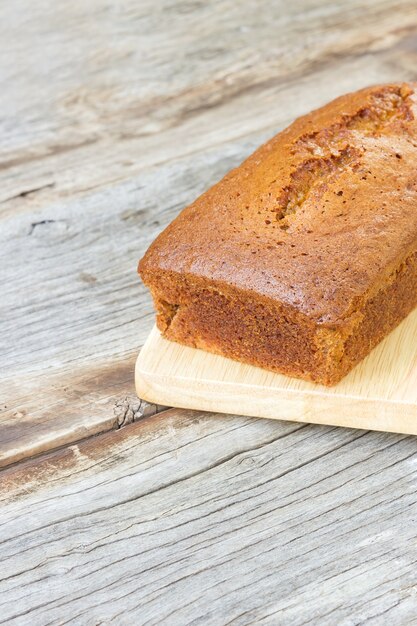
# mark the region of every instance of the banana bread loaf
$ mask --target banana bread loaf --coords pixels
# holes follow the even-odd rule
[[[328,385],[337,383],[417,305],[417,83],[379,85],[346,95],[301,118],[268,142],[187,208],[159,235],[139,264],[140,275],[152,293],[157,313],[157,325],[166,338],[268,369]]]

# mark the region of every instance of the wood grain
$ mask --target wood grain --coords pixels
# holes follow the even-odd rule
[[[340,94],[374,82],[416,78],[417,5],[411,0],[392,3],[386,0],[289,3],[279,0],[260,10],[258,3],[217,0],[213,3],[170,0],[113,3],[98,0],[57,3],[52,12],[49,0],[20,0],[0,5],[0,85],[2,96],[0,107],[0,279],[3,293],[0,302],[0,368],[1,374],[0,461],[2,465],[113,427],[118,407],[127,396],[134,403],[133,362],[154,320],[149,298],[135,273],[137,261],[156,234],[186,205],[261,143],[296,117]]]
[[[101,0],[61,2],[18,0],[0,3],[0,287],[0,466],[10,465],[0,473],[0,623],[22,626],[125,624],[195,624],[354,625],[409,624],[417,623],[416,536],[416,438],[178,410],[159,412],[136,399],[133,383],[134,361],[154,322],[150,299],[136,276],[136,262],[156,234],[188,203],[292,119],[344,92],[375,82],[417,79],[417,7],[414,0],[275,2],[151,0],[112,2]]]
[[[417,497],[417,439],[404,436],[192,412],[170,410],[115,432],[107,433],[2,472],[1,477],[1,520],[0,623],[9,625],[126,624],[178,626],[184,624],[263,624],[286,625],[414,624],[417,617],[417,554],[416,531]]]
[[[244,415],[393,432],[417,435],[417,311],[414,311],[347,376],[338,384],[331,388],[273,373],[169,341],[163,338],[155,326],[138,357],[136,365],[136,388],[139,396],[149,401],[176,407],[229,413],[233,412]]]

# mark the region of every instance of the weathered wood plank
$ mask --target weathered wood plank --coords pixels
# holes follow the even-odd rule
[[[265,127],[277,127],[285,110],[287,120],[332,95],[366,82],[415,75],[413,57],[416,8],[412,0],[393,3],[381,0],[328,2],[321,0],[291,5],[282,0],[270,4],[262,12],[257,3],[217,1],[208,5],[200,1],[185,4],[170,0],[159,2],[126,0],[115,8],[101,0],[59,3],[52,14],[47,0],[34,4],[28,0],[20,0],[12,5],[3,2],[0,29],[3,43],[0,70],[3,99],[0,131],[2,136],[3,198],[15,198],[14,205],[21,205],[21,194],[37,188],[41,197],[54,198],[130,176],[130,170],[197,149],[228,139]],[[305,91],[299,84],[312,78],[311,84]]]
[[[40,462],[26,462],[2,472],[0,542],[2,566],[0,574],[1,612],[0,623],[37,625],[114,623],[121,624],[276,624],[413,624],[417,617],[417,557],[415,517],[417,512],[417,439],[401,436],[225,416],[169,411],[110,434],[102,435],[44,457]]]
[[[0,232],[0,272],[3,294],[0,304],[1,333],[0,338],[1,400],[0,423],[0,466],[97,432],[108,430],[115,424],[118,404],[127,396],[135,403],[134,368],[136,356],[152,323],[153,313],[149,297],[136,274],[137,259],[161,227],[162,220],[156,206],[154,186],[158,186],[158,200],[164,208],[164,223],[172,218],[193,188],[206,186],[204,172],[220,172],[225,163],[232,163],[233,149],[229,149],[230,158],[219,159],[219,154],[202,156],[194,163],[169,165],[117,186],[79,201],[67,200],[33,214],[22,214],[2,222]],[[177,188],[176,198],[172,199],[172,188]]]

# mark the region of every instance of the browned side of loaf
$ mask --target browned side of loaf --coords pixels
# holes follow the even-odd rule
[[[372,350],[417,304],[417,254],[413,254],[397,269],[381,290],[363,305],[360,321],[348,329],[326,329],[272,301],[258,298],[251,298],[239,292],[215,286],[208,288],[201,281],[176,277],[165,273],[146,277],[152,293],[157,314],[157,325],[166,338],[190,346],[228,357],[263,368],[327,385],[335,384]]]
[[[417,305],[417,99],[415,83],[378,85],[343,97],[301,118],[256,151],[246,161],[180,213],[150,247],[138,268],[154,297],[158,327],[167,338],[282,373],[330,385],[340,380]]]

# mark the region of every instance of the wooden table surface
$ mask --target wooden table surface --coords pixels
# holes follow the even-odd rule
[[[259,1],[145,0],[60,2],[17,0],[0,5],[0,179],[0,372],[0,501],[0,625],[131,624],[207,625],[290,624],[346,625],[417,624],[417,438],[187,411],[147,405],[136,397],[133,385],[134,360],[154,321],[150,298],[136,275],[137,261],[156,234],[186,205],[260,144],[299,115],[344,92],[377,82],[417,79],[417,5],[415,0]]]

